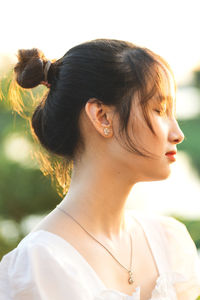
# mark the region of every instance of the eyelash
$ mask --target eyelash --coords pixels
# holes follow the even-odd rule
[[[160,110],[155,109],[154,111],[158,113],[159,115],[164,114],[164,112]]]
[[[156,112],[160,115],[166,115],[167,113],[167,111],[166,106],[162,107],[161,109],[157,109],[157,108],[153,110]]]

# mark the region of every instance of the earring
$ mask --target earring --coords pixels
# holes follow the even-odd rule
[[[109,128],[105,127],[103,130],[105,135],[108,135],[110,132]]]

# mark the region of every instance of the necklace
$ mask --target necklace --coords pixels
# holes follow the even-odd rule
[[[130,267],[129,269],[122,265],[114,256],[105,246],[101,243],[92,235],[75,219],[68,213],[60,207],[57,204],[56,208],[57,208],[61,211],[66,214],[78,224],[88,235],[102,246],[115,260],[118,263],[127,271],[129,276],[128,281],[129,284],[133,284],[134,280],[133,278],[132,261],[132,238],[131,234],[129,234],[130,238],[131,250],[131,258]]]

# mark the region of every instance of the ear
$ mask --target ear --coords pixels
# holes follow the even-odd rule
[[[111,137],[113,136],[113,132],[112,123],[114,111],[114,106],[109,106],[104,104],[100,101],[94,98],[88,100],[85,106],[85,111],[88,117],[97,131],[103,136],[106,137]]]

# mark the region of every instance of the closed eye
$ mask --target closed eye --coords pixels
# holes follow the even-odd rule
[[[154,111],[158,113],[160,115],[166,114],[165,113],[165,111],[163,110],[154,109]]]
[[[165,115],[167,112],[167,107],[166,103],[162,103],[160,106],[154,109],[159,115]]]

